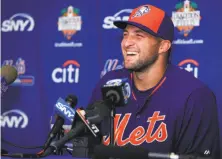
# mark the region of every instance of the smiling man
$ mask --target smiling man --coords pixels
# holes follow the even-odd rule
[[[128,145],[141,146],[146,148],[152,152],[168,153],[173,152],[179,154],[196,154],[202,156],[212,156],[215,158],[219,158],[219,136],[216,99],[212,91],[204,84],[190,73],[175,66],[170,63],[170,58],[172,43],[174,36],[174,26],[170,18],[163,10],[151,5],[143,5],[134,9],[131,14],[128,21],[117,21],[113,24],[123,30],[123,38],[121,44],[122,52],[124,60],[124,68],[119,70],[112,71],[106,74],[99,82],[93,92],[90,102],[91,103],[102,99],[101,88],[108,80],[127,78],[130,80],[130,85],[132,94],[127,105],[123,107],[117,107],[114,126],[115,132],[115,145],[122,146]],[[104,134],[104,144],[109,145],[109,134]]]

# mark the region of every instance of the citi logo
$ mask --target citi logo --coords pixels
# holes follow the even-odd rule
[[[26,114],[22,111],[21,110],[13,109],[14,110],[10,110],[6,112],[1,115],[1,127],[16,128],[25,128],[28,124],[28,118]]]
[[[65,82],[72,83],[78,83],[79,81],[79,69],[80,65],[77,61],[73,60],[68,60],[61,66],[63,67],[58,67],[54,69],[51,76],[52,76],[52,80],[56,83],[67,83]]]
[[[19,32],[29,31],[27,32],[33,31],[35,24],[34,20],[30,15],[23,13],[18,13],[16,14],[15,14],[8,19],[9,20],[4,20],[2,23],[1,31],[4,32],[21,31]]]
[[[182,69],[185,69],[186,71],[191,72],[194,74],[194,77],[198,78],[198,71],[199,63],[195,60],[191,59],[187,59],[182,61],[177,65]]]
[[[108,16],[104,18],[104,24],[101,26],[105,29],[114,29],[118,28],[112,23],[115,21],[120,21],[118,20],[127,21],[129,19],[129,15],[132,11],[132,9],[125,9],[121,10],[113,15],[114,16]]]

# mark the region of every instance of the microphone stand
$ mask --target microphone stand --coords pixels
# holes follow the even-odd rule
[[[111,105],[110,118],[111,116],[110,121],[110,144],[108,145],[114,145],[115,140],[114,135],[114,121],[116,112],[115,107],[116,106],[112,103],[114,103],[112,99]]]
[[[60,138],[64,136],[64,130],[65,129],[61,128],[57,135],[58,135],[57,138],[59,141],[60,139]],[[63,155],[63,151],[62,148],[60,148],[56,150],[55,154],[58,155]]]

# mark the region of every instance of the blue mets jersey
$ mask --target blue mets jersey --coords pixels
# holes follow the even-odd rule
[[[139,91],[135,86],[129,71],[125,69],[116,70],[107,73],[98,83],[92,94],[90,102],[91,103],[102,99],[101,87],[106,84],[107,81],[114,79],[129,78],[131,90],[131,95],[128,104],[122,107],[116,107],[116,113],[114,125],[115,135],[114,133],[115,145],[122,146],[130,144],[131,145],[146,147],[149,151],[166,153],[173,152],[179,154],[186,154],[195,153],[208,156],[213,155],[218,157],[219,153],[219,136],[217,112],[217,108],[215,96],[209,88],[197,79],[190,73],[175,66],[169,64],[165,74],[156,86],[146,91]],[[104,144],[108,145],[110,141],[109,134],[104,135]],[[148,102],[144,104],[148,96],[149,98]]]

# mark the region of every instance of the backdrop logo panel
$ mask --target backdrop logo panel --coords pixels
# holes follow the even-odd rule
[[[103,70],[102,69],[101,73],[100,77],[102,78],[107,72],[114,70],[121,69],[123,68],[123,62],[119,62],[121,61],[117,59],[109,59],[107,60],[106,60]]]
[[[22,111],[17,109],[13,109],[8,111],[7,111],[2,114],[1,117],[1,127],[16,128],[26,128],[28,124],[29,118],[28,120],[28,116]]]
[[[6,60],[4,60],[2,66],[6,65],[10,65],[15,67],[17,69],[18,75],[17,79],[10,85],[13,86],[33,86],[35,81],[35,77],[31,75],[27,75],[25,74],[26,72],[26,67],[25,60],[24,60],[20,57],[16,60],[15,64],[12,59]]]
[[[58,83],[79,83],[79,77],[80,65],[77,61],[73,60],[68,60],[63,63],[62,67],[58,67],[54,69],[51,76],[53,81],[53,82]]]
[[[54,45],[56,47],[81,47],[84,45],[80,42],[76,43],[73,41],[71,41],[72,36],[76,34],[79,31],[81,31],[82,25],[82,19],[80,15],[79,16],[80,10],[77,8],[75,8],[72,6],[67,7],[69,8],[65,8],[61,10],[61,15],[58,19],[58,31],[62,32],[62,35],[63,33],[65,39],[70,42],[62,42],[58,43],[57,41]]]
[[[33,18],[29,14],[23,13],[18,13],[13,15],[8,19],[3,21],[2,24],[1,31],[4,32],[22,32],[26,31],[30,32],[33,31],[35,24],[35,22]]]
[[[123,9],[121,10],[113,15],[114,16],[108,16],[104,18],[104,24],[101,26],[105,29],[116,29],[117,27],[113,25],[113,22],[119,20],[127,21],[129,19],[129,15],[132,11],[132,9]]]
[[[185,37],[182,39],[178,39],[172,42],[175,44],[202,44],[204,43],[203,39],[186,39],[194,28],[200,26],[200,21],[201,19],[200,12],[201,11],[197,10],[198,6],[197,3],[193,2],[194,1],[185,0],[185,1],[177,3],[175,7],[177,11],[173,11],[172,14],[172,20],[174,24],[174,26],[178,29],[179,33],[179,36]]]
[[[182,61],[177,65],[180,67],[180,68],[185,70],[189,72],[192,72],[194,75],[194,77],[198,78],[199,63],[195,60],[191,59],[186,59]]]

